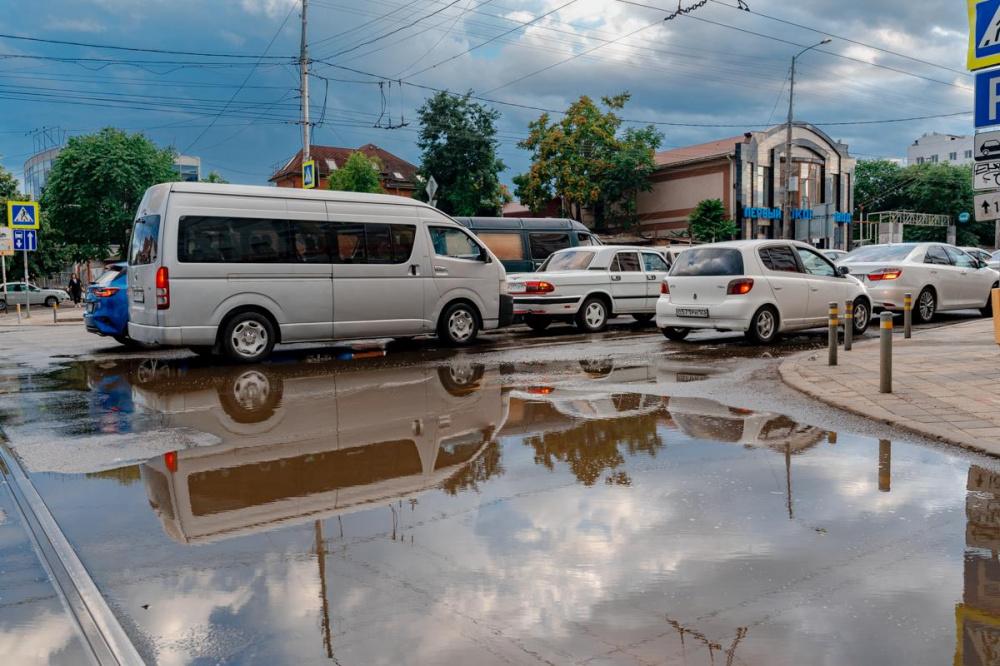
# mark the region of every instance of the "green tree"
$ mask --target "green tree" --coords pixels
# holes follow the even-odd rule
[[[689,217],[688,233],[695,240],[705,242],[713,242],[731,240],[738,232],[737,226],[732,220],[727,218],[723,202],[719,199],[707,199],[699,202],[694,211]]]
[[[47,275],[58,270],[66,263],[64,250],[51,230],[51,226],[43,208],[41,213],[39,237],[42,241],[38,251],[28,253],[30,278],[34,280],[40,275]],[[29,196],[19,191],[19,183],[12,173],[0,167],[0,213],[3,217],[3,224],[6,225],[6,203],[10,200],[27,200]],[[7,258],[7,275],[9,280],[23,279],[23,262],[20,256]]]
[[[630,98],[628,93],[601,99],[607,111],[603,111],[586,95],[572,104],[559,122],[551,122],[547,113],[529,124],[529,136],[517,145],[532,152],[532,163],[529,171],[514,178],[516,193],[521,202],[537,213],[555,196],[563,197],[573,218],[581,220],[583,207],[593,212],[597,229],[603,229],[610,225],[628,226],[636,221],[636,192],[652,189],[648,177],[655,171],[654,151],[661,145],[662,137],[652,126],[622,130],[622,119],[615,113],[623,108]]]
[[[0,166],[0,200],[5,204],[7,200],[16,200],[19,195],[18,185],[18,181],[11,172]]]
[[[212,170],[199,182],[210,183],[228,184],[230,182],[225,179],[216,171]]]
[[[372,193],[379,193],[383,192],[380,179],[381,167],[377,159],[369,158],[361,152],[353,152],[343,166],[331,172],[327,185],[328,189],[342,191]]]
[[[176,180],[177,175],[173,165],[174,153],[171,149],[161,149],[141,134],[129,134],[113,128],[106,128],[95,134],[71,138],[54,163],[41,199],[41,206],[52,233],[48,241],[62,242],[69,260],[76,261],[107,257],[114,243],[127,248],[127,239],[136,210],[145,192],[151,185]]]
[[[854,175],[854,197],[856,212],[854,219],[860,219],[861,213],[867,213],[899,209],[903,204],[904,169],[898,163],[887,160],[862,160],[857,163]]]
[[[448,214],[459,216],[495,216],[501,213],[504,197],[499,175],[506,167],[497,156],[496,123],[500,116],[500,112],[470,100],[470,94],[459,96],[440,91],[426,101],[417,111],[421,128],[417,144],[422,152],[419,174],[426,181],[433,177],[438,184],[437,207]],[[414,195],[425,202],[428,198],[425,189],[420,187]]]

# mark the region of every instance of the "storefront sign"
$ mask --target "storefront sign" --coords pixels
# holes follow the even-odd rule
[[[833,212],[833,219],[835,223],[848,224],[852,223],[852,214],[849,212]]]
[[[782,219],[782,209],[779,207],[772,208],[746,207],[743,210],[743,219]],[[793,220],[811,220],[813,217],[813,210],[809,209],[794,209],[791,211]]]

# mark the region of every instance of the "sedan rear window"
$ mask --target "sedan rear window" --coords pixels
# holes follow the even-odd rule
[[[736,276],[744,274],[744,267],[742,255],[739,250],[727,248],[706,248],[687,249],[677,257],[670,272],[670,276]]]
[[[592,261],[595,253],[588,251],[567,251],[553,254],[546,260],[538,270],[551,272],[581,270],[586,270]]]
[[[910,242],[905,244],[881,245],[858,248],[850,252],[847,256],[842,259],[840,263],[862,263],[888,261],[900,261],[906,258],[916,246]]]

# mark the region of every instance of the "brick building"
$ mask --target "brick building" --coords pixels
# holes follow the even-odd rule
[[[382,186],[386,193],[410,197],[417,188],[417,167],[403,159],[373,144],[367,144],[355,149],[339,147],[314,145],[310,147],[311,157],[315,162],[318,176],[317,188],[326,188],[330,173],[343,165],[353,152],[360,152],[370,158],[377,158],[383,167],[380,176]],[[302,151],[300,150],[268,179],[278,187],[300,188],[302,184],[301,175]]]

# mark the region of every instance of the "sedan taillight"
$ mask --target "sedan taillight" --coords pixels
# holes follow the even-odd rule
[[[660,289],[660,294],[663,295],[669,295],[670,291],[668,283],[664,280],[661,284]]]
[[[898,268],[886,268],[875,272],[868,274],[868,279],[871,281],[876,281],[895,280],[901,277],[902,270]]]
[[[744,295],[749,293],[752,289],[755,281],[751,278],[741,278],[730,281],[727,288],[727,295]]]
[[[546,281],[536,281],[526,281],[523,283],[524,293],[532,294],[551,293],[555,291],[554,285]]]

